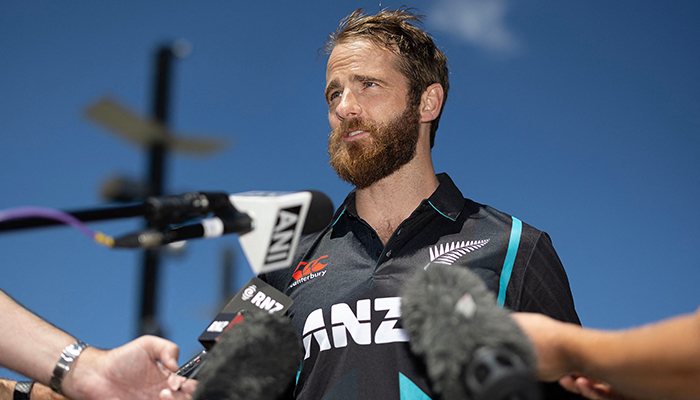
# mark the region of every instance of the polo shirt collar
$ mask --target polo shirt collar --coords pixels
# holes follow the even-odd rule
[[[436,175],[439,182],[439,186],[435,191],[427,200],[428,204],[443,216],[454,221],[458,218],[462,211],[465,203],[464,198],[460,190],[456,187],[454,183],[447,173],[441,173]],[[348,195],[339,209],[334,219],[335,222],[343,213],[347,213],[353,216],[357,216],[356,205],[355,203],[356,193],[353,189]]]
[[[457,220],[464,207],[465,201],[461,192],[454,183],[447,173],[441,173],[436,175],[440,184],[436,190],[428,199],[429,204],[437,211],[444,216],[452,220]]]

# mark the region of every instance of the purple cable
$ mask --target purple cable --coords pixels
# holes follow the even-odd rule
[[[68,225],[72,226],[79,230],[92,239],[95,239],[95,233],[79,220],[69,213],[54,209],[41,207],[26,206],[28,207],[19,207],[2,210],[0,210],[0,222],[16,219],[27,218],[42,218],[56,220]]]

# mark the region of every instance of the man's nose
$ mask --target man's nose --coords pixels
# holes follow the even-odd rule
[[[345,90],[335,110],[336,114],[341,121],[347,118],[356,118],[360,116],[362,112],[362,108],[355,94],[350,90]]]

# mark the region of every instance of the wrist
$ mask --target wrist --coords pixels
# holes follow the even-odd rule
[[[63,396],[73,399],[90,398],[89,394],[97,384],[97,376],[101,367],[101,363],[100,356],[105,351],[94,347],[87,347],[82,353],[80,357],[75,361],[69,373],[64,378],[62,385]]]
[[[575,373],[580,373],[583,365],[582,360],[582,356],[580,353],[581,339],[581,335],[583,331],[579,325],[558,321],[556,321],[557,325],[556,327],[547,338],[545,345],[556,366],[556,375],[565,375]]]
[[[49,386],[50,386],[52,390],[59,394],[63,395],[63,384],[64,380],[73,367],[78,358],[88,346],[88,345],[79,340],[74,343],[69,345],[64,348],[54,369],[51,377]]]
[[[598,368],[595,366],[596,358],[595,351],[597,351],[598,344],[600,343],[601,337],[605,335],[605,332],[592,329],[585,329],[575,325],[569,334],[572,339],[565,341],[567,345],[565,352],[570,370],[574,372],[589,376]]]

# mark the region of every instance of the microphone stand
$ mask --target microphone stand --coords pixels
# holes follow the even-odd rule
[[[151,196],[141,203],[121,206],[69,211],[61,211],[60,213],[67,214],[82,222],[109,220],[136,217],[145,217],[148,227],[164,232],[168,230],[169,225],[182,223],[189,219],[206,216],[212,213],[220,215],[225,218],[238,213],[228,199],[228,195],[221,193],[204,193],[194,192],[175,196]],[[139,336],[143,334],[151,334],[163,336],[155,318],[155,300],[156,274],[159,254],[157,249],[148,248],[145,252],[146,264],[143,280],[142,305]],[[0,222],[0,235],[4,232],[32,228],[53,226],[63,224],[64,221],[43,217],[17,217]]]

